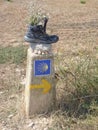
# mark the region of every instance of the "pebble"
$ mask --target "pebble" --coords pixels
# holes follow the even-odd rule
[[[11,114],[7,117],[11,119],[11,118],[15,115]]]
[[[1,95],[5,92],[2,91],[0,91],[0,95]]]
[[[40,49],[38,52],[39,56],[41,53]]]
[[[36,123],[32,122],[26,127],[34,127],[36,125],[34,124]]]

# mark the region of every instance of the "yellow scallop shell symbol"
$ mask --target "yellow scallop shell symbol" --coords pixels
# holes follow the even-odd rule
[[[41,63],[40,65],[39,63],[38,70],[39,72],[43,73],[47,71],[48,69],[48,65],[45,63]]]

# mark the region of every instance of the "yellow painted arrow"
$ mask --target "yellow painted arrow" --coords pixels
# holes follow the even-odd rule
[[[43,93],[45,94],[49,92],[51,88],[51,84],[47,81],[48,80],[42,79],[42,84],[36,85],[32,85],[31,84],[30,89],[38,89],[43,88]]]

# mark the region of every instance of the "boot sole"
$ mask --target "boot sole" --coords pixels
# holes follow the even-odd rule
[[[46,44],[50,44],[54,43],[58,41],[58,37],[57,36],[53,36],[51,37],[51,41],[45,40],[47,41],[45,41],[38,39],[33,39],[26,36],[24,36],[24,40],[27,42],[34,43]]]

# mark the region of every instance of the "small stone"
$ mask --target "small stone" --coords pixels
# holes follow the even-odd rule
[[[39,56],[41,53],[40,49],[38,52]]]
[[[14,115],[12,114],[7,117],[11,119]]]
[[[0,91],[0,95],[1,95],[5,92],[2,91]]]
[[[42,52],[42,56],[43,55],[46,53]]]
[[[27,126],[30,127],[34,127],[36,125],[32,122]]]

